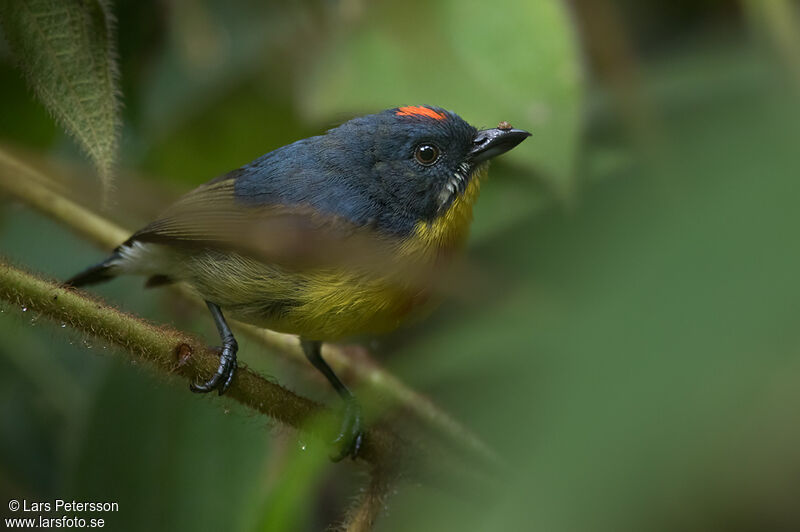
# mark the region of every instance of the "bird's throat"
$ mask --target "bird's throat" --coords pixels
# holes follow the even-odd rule
[[[467,239],[472,218],[473,207],[479,194],[481,182],[485,177],[487,169],[485,164],[474,171],[464,191],[455,198],[446,210],[437,216],[432,222],[419,222],[416,226],[412,240],[416,240],[421,245],[431,250],[452,250],[462,247]]]

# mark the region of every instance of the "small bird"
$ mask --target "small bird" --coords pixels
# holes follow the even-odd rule
[[[361,407],[321,356],[321,342],[389,331],[414,314],[434,305],[438,273],[464,245],[472,218],[472,209],[490,159],[515,147],[531,134],[502,121],[497,128],[478,130],[452,112],[433,106],[404,106],[350,120],[322,135],[303,139],[277,149],[186,194],[160,216],[117,247],[109,257],[65,282],[72,288],[96,284],[126,273],[147,276],[146,287],[183,281],[206,301],[222,341],[218,371],[206,382],[190,384],[194,392],[227,391],[237,370],[237,343],[223,314],[277,331],[299,335],[305,356],[327,379],[345,403],[334,458],[356,457],[363,438]]]

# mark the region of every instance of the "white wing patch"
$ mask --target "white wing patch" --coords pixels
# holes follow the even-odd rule
[[[132,243],[122,246],[117,251],[117,258],[113,261],[112,266],[119,269],[122,273],[146,275],[169,275],[175,267],[175,261],[174,252],[162,245],[158,244],[133,241]]]

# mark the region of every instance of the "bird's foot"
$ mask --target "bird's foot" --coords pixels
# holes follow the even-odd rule
[[[363,442],[364,435],[361,406],[353,396],[344,400],[344,406],[342,410],[342,419],[338,434],[333,441],[334,451],[331,455],[331,460],[337,462],[347,457],[356,458]]]
[[[217,388],[219,395],[223,395],[231,385],[238,366],[236,352],[237,354],[238,347],[235,341],[234,341],[223,346],[220,350],[220,359],[218,368],[214,375],[209,380],[202,384],[198,384],[194,383],[190,384],[190,388],[193,392],[200,393],[207,393]]]

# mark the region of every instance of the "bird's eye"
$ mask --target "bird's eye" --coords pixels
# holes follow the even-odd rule
[[[440,155],[440,150],[435,144],[420,144],[415,151],[415,159],[421,164],[425,166],[429,166],[435,163],[438,159]]]

